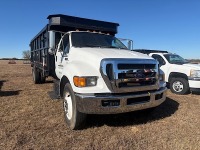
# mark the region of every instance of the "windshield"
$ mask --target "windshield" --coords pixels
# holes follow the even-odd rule
[[[72,32],[71,38],[72,40],[72,46],[77,47],[94,47],[109,48],[126,49],[128,49],[122,42],[113,36],[109,35],[95,33],[83,32]]]
[[[189,62],[185,60],[185,59],[178,55],[174,54],[164,54],[164,56],[168,61],[169,63],[174,64],[184,64]]]

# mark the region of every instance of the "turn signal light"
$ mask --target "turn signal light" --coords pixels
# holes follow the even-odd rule
[[[73,79],[74,83],[75,86],[80,87],[85,87],[86,85],[86,78],[82,77],[77,77],[76,75]]]

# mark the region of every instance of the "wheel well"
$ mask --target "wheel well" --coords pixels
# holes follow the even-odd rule
[[[65,76],[63,76],[60,83],[60,96],[63,97],[63,93],[64,87],[66,83],[70,83],[68,78]]]
[[[188,80],[188,76],[186,74],[174,72],[171,72],[169,76],[169,80],[168,81],[170,82],[172,78],[183,78],[187,80]]]

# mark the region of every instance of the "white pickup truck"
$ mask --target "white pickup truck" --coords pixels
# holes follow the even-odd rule
[[[87,114],[107,114],[120,113],[153,108],[165,101],[166,97],[166,85],[163,74],[159,68],[158,62],[149,56],[139,53],[131,51],[125,46],[115,36],[118,24],[107,22],[69,16],[63,15],[50,15],[48,18],[50,23],[44,28],[32,39],[30,44],[31,50],[31,60],[33,79],[34,83],[44,83],[46,77],[51,76],[55,77],[54,88],[54,92],[49,93],[51,98],[61,98],[63,101],[63,105],[66,121],[71,129],[78,129],[83,123]]]
[[[159,62],[160,68],[165,74],[165,80],[168,84],[169,82],[170,89],[173,93],[180,94],[186,94],[190,92],[191,91],[200,92],[200,65],[198,64],[192,64],[187,61],[180,56],[176,54],[170,53],[166,51],[154,50],[138,49],[134,49],[134,51],[135,51],[147,54],[155,59]]]

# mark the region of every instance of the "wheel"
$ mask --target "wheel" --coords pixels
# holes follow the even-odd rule
[[[32,69],[33,81],[35,84],[39,84],[40,82],[40,74],[35,67]]]
[[[172,92],[173,93],[183,95],[183,94],[187,94],[189,91],[189,85],[187,80],[183,78],[172,78],[170,82],[170,89]]]
[[[43,73],[40,73],[40,83],[45,83],[46,79],[46,77],[41,74]]]
[[[69,83],[67,83],[64,88],[63,95],[63,100],[64,114],[66,122],[70,129],[74,130],[79,129],[83,126],[86,119],[86,114],[84,114],[78,111],[77,109],[75,96],[71,86]]]

